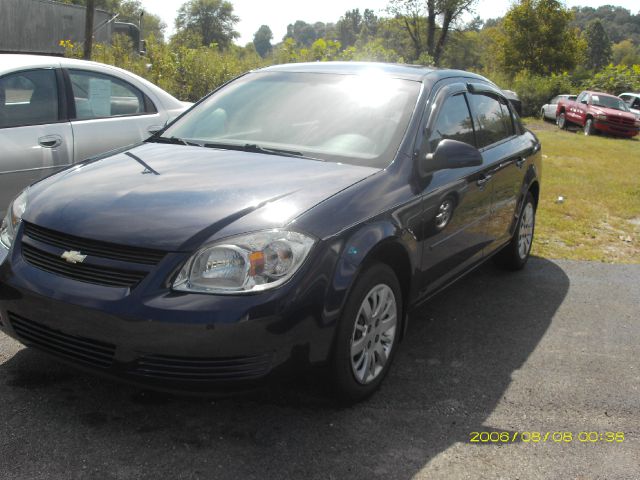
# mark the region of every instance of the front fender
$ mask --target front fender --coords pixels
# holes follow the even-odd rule
[[[327,297],[326,308],[332,312],[336,312],[338,318],[343,309],[352,288],[359,274],[369,261],[381,253],[387,251],[404,257],[410,272],[414,272],[419,259],[417,258],[419,250],[417,240],[414,234],[407,229],[396,224],[389,218],[364,224],[345,235],[339,245],[340,250],[333,276],[330,291]],[[389,265],[396,270],[400,265]],[[408,298],[404,298],[404,305],[408,304]],[[334,248],[339,246],[334,244]]]

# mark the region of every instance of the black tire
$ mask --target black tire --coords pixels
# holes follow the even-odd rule
[[[399,282],[394,272],[388,265],[380,263],[371,263],[357,278],[348,298],[338,325],[329,371],[330,379],[339,401],[343,403],[351,404],[365,399],[377,390],[387,373],[393,360],[402,328],[403,317],[402,294]],[[373,290],[381,285],[388,286],[394,294],[396,309],[396,322],[395,331],[387,359],[379,373],[369,383],[363,383],[357,379],[352,364],[351,347],[356,335],[356,322],[360,323],[360,308]]]
[[[584,135],[586,136],[590,136],[595,135],[596,131],[593,125],[593,120],[592,118],[588,118],[585,123],[584,128]]]
[[[542,121],[546,121],[545,112],[543,107],[540,112],[540,118]]]
[[[531,192],[528,192],[525,198],[512,240],[499,252],[494,256],[494,260],[497,265],[504,269],[514,271],[522,269],[526,264],[529,257],[534,237],[535,229],[535,218],[536,208],[535,201]],[[523,245],[521,242],[524,241],[523,233],[521,230],[523,219],[528,223],[525,217],[531,214],[530,239],[526,248],[522,249]]]
[[[567,128],[567,122],[566,117],[564,112],[562,112],[557,116],[556,123],[558,127],[558,128],[562,130],[566,130]]]

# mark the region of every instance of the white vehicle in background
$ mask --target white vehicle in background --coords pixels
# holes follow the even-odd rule
[[[68,58],[11,54],[0,54],[0,218],[11,199],[25,187],[70,165],[106,151],[140,142],[159,130],[189,107],[190,103],[182,102],[148,81],[125,70],[103,64]]]
[[[551,120],[556,121],[556,115],[557,105],[560,100],[576,100],[577,96],[569,94],[562,94],[553,98],[546,104],[541,107],[540,116],[541,120]]]
[[[618,97],[626,103],[632,113],[634,113],[640,121],[640,93],[621,93]]]

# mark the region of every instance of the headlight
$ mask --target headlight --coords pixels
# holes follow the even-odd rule
[[[15,233],[21,221],[27,205],[27,190],[25,190],[17,196],[9,206],[5,218],[4,218],[0,227],[0,244],[9,250],[15,238]]]
[[[179,273],[173,284],[174,290],[223,294],[245,293],[260,291],[276,287],[287,281],[303,263],[315,241],[312,237],[297,232],[278,230],[272,230],[233,237],[201,249],[188,260]]]

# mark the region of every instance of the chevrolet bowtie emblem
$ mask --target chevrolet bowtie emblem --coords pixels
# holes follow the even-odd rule
[[[77,263],[81,263],[85,260],[86,256],[87,255],[82,255],[81,252],[77,251],[66,251],[62,253],[61,258],[65,260],[70,263],[76,264]]]

